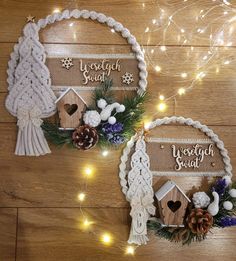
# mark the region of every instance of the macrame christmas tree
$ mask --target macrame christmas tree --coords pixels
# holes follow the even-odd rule
[[[149,158],[146,152],[146,146],[145,141],[143,136],[140,136],[136,143],[135,151],[131,158],[131,169],[128,175],[128,181],[129,189],[127,193],[127,198],[131,203],[131,210],[130,214],[132,218],[131,230],[128,242],[133,243],[140,245],[142,244],[146,244],[148,240],[147,235],[147,222],[150,215],[155,215],[155,208],[153,205],[153,195],[154,195],[152,187],[152,174],[150,170],[150,163]]]
[[[9,94],[6,100],[6,106],[9,112],[18,118],[17,124],[19,128],[18,133],[15,154],[20,155],[39,156],[50,152],[46,139],[40,126],[42,122],[41,118],[45,118],[54,114],[56,110],[55,102],[56,98],[51,88],[50,74],[48,69],[45,64],[46,57],[44,47],[39,41],[39,33],[38,35],[39,27],[34,23],[30,22],[25,26],[23,38],[22,36],[17,47],[19,60],[14,69],[14,78],[12,82],[15,83],[9,86]]]

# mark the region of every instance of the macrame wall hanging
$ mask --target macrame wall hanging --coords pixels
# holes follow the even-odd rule
[[[156,231],[154,232],[161,237],[167,238],[171,241],[182,241],[182,243],[189,243],[195,240],[200,240],[205,239],[207,233],[212,226],[221,226],[224,218],[231,218],[236,208],[236,191],[234,187],[231,183],[232,169],[229,157],[223,143],[213,131],[206,126],[197,121],[180,117],[173,116],[169,118],[157,119],[141,132],[134,135],[127,145],[123,152],[121,159],[119,176],[122,190],[131,206],[131,210],[130,214],[132,218],[130,234],[128,242],[140,245],[148,242],[147,231],[147,226]],[[171,177],[213,177],[220,177],[208,192],[198,192],[194,194],[191,200],[174,181],[169,180],[155,192],[152,184],[154,176]],[[172,138],[166,137],[167,133],[171,133],[164,130],[155,135],[155,131],[162,126],[173,124],[179,130],[172,133],[179,133],[177,138]],[[197,130],[197,138],[183,130],[184,126],[190,126],[194,128],[193,131]],[[159,219],[150,217],[156,214],[155,207],[158,205]],[[154,193],[157,202],[159,203],[154,205]],[[179,138],[181,134],[187,138]],[[219,192],[219,187],[224,190]]]
[[[46,17],[46,19],[41,19],[36,23],[31,19],[23,29],[23,35],[15,46],[8,65],[8,89],[9,93],[6,100],[6,108],[13,116],[17,117],[18,133],[15,155],[37,156],[51,153],[44,135],[56,144],[70,143],[76,148],[85,150],[93,147],[99,142],[106,145],[118,145],[124,143],[135,131],[134,126],[141,118],[143,110],[142,106],[145,96],[147,72],[143,53],[134,36],[122,24],[103,14],[91,11],[75,9],[71,11],[67,10]],[[106,25],[127,40],[131,47],[133,53],[125,54],[88,54],[76,53],[66,56],[57,53],[46,57],[45,47],[40,43],[39,30],[50,24],[72,18],[90,19]],[[134,90],[138,93],[128,100],[121,101],[112,100],[110,91],[121,91],[119,90],[130,92]],[[54,125],[42,120],[53,115],[58,111],[59,115],[60,125]],[[132,123],[127,125],[127,118]],[[90,91],[89,99],[86,91]],[[102,85],[96,88],[98,84]]]

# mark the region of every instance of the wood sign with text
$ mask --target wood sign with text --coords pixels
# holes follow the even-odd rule
[[[216,176],[224,174],[224,166],[220,152],[216,145],[202,133],[197,132],[195,133],[187,127],[179,126],[174,126],[171,128],[180,129],[178,136],[173,133],[164,132],[158,133],[155,129],[150,131],[146,138],[147,144],[147,151],[150,158],[150,167],[153,175],[162,176]],[[180,132],[185,128],[184,133]],[[187,135],[187,138],[184,136]]]
[[[72,54],[68,57],[56,56],[56,55],[47,57],[47,65],[51,73],[52,87],[54,91],[62,91],[69,87],[73,87],[76,90],[91,90],[96,87],[108,77],[113,80],[113,90],[123,90],[132,91],[137,90],[138,86],[139,76],[138,62],[136,58],[133,54]]]

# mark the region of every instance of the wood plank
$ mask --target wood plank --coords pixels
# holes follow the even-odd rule
[[[83,209],[84,215],[95,222],[90,231],[81,231],[79,223],[82,218],[81,213],[79,209],[65,209],[61,208],[53,209],[19,209],[18,251],[17,254],[17,260],[22,261],[39,261],[43,260],[48,261],[56,260],[61,261],[68,260],[72,261],[77,260],[88,260],[117,261],[122,259],[129,260],[145,260],[150,261],[159,259],[165,261],[172,259],[174,252],[175,260],[198,260],[221,261],[219,260],[231,261],[234,254],[234,246],[236,242],[233,228],[221,229],[213,229],[207,240],[201,243],[193,243],[192,245],[183,247],[179,244],[171,243],[163,239],[158,239],[151,235],[149,244],[138,248],[134,257],[128,256],[124,254],[129,231],[129,226],[128,209]],[[105,246],[99,241],[100,235],[104,232],[110,232],[113,238],[113,244],[110,246]]]
[[[234,102],[236,98],[235,86],[236,77],[234,73],[235,62],[223,67],[219,73],[214,72],[216,67],[215,62],[211,65],[209,65],[206,77],[201,81],[197,81],[193,89],[182,96],[177,96],[175,107],[173,98],[167,102],[168,107],[165,113],[158,112],[156,107],[159,102],[159,95],[162,94],[167,98],[177,93],[180,87],[188,87],[196,75],[196,65],[200,58],[206,51],[204,47],[194,48],[191,55],[180,68],[181,61],[186,60],[186,52],[191,52],[191,48],[172,47],[167,49],[168,55],[180,62],[174,63],[166,59],[166,55],[161,54],[160,51],[155,50],[153,54],[151,53],[152,49],[150,46],[146,48],[148,67],[148,90],[151,98],[149,102],[146,106],[147,115],[152,115],[153,118],[157,117],[168,116],[175,114],[196,119],[208,125],[236,125],[236,119],[234,116],[236,113],[236,103]],[[94,51],[100,53],[106,52],[107,46],[66,45],[46,45],[46,49],[49,54],[57,52],[63,52],[66,54],[73,52],[89,53]],[[5,44],[0,44],[0,57],[3,61],[0,66],[0,92],[6,92],[7,87],[6,80],[6,72],[9,53],[13,45]],[[0,108],[0,122],[15,122],[15,118],[8,113],[2,105]],[[225,59],[234,55],[234,49],[222,49],[219,53],[220,58]],[[111,46],[110,53],[115,51],[124,53],[130,49],[126,46]],[[160,74],[155,71],[155,65],[159,65],[164,69]],[[0,100],[3,105],[6,94],[0,94]],[[188,76],[185,80],[181,76],[181,72],[186,72]]]
[[[6,261],[11,261],[15,260],[15,249],[16,235],[17,215],[17,210],[13,208],[0,208],[0,232],[1,230],[0,237],[0,259]]]
[[[189,1],[160,1],[144,0],[146,1],[136,0],[124,1],[120,0],[108,1],[90,0],[89,2],[85,0],[72,2],[69,3],[62,0],[45,0],[42,6],[36,2],[7,0],[0,3],[0,14],[2,18],[0,33],[2,42],[16,42],[22,31],[27,16],[31,13],[38,19],[43,18],[52,13],[55,8],[59,8],[60,10],[77,8],[93,10],[104,13],[120,22],[131,31],[141,44],[145,44],[154,45],[158,44],[163,45],[163,42],[167,45],[183,44],[184,40],[186,45],[209,45],[209,35],[212,33],[219,37],[218,29],[226,22],[223,40],[227,43],[231,41],[234,46],[235,38],[233,34],[229,32],[230,27],[233,23],[227,22],[234,16],[234,12],[229,12],[228,16],[223,14],[226,9],[222,7],[214,8],[219,2],[201,0],[197,2]],[[111,43],[118,44],[125,42],[119,35],[112,34],[108,28],[95,22],[82,20],[72,20],[57,23],[42,30],[41,37],[43,42],[93,43],[100,44],[107,44],[107,38]],[[200,17],[196,22],[196,16],[199,16],[201,10],[208,10],[213,8],[209,15],[204,18]],[[174,22],[169,25],[166,32],[164,30],[172,14]],[[150,31],[144,37],[144,33],[148,26]],[[186,37],[182,36],[181,28],[185,30]],[[199,28],[205,30],[203,34],[198,32]],[[9,23],[9,15],[11,18],[11,23]],[[153,19],[157,22],[153,25]],[[73,22],[73,26],[69,25]]]
[[[128,205],[123,194],[122,194],[118,176],[118,168],[120,161],[121,149],[111,151],[107,157],[103,157],[99,148],[88,151],[77,151],[76,149],[64,148],[56,148],[51,144],[52,154],[40,157],[20,157],[14,155],[14,151],[16,135],[16,127],[11,124],[0,124],[0,138],[2,141],[0,147],[0,167],[4,170],[1,176],[2,189],[0,192],[1,206],[22,207],[26,206],[31,207],[78,207],[79,203],[77,197],[79,192],[83,191],[85,187],[84,168],[88,166],[94,167],[94,176],[88,179],[87,198],[82,206],[97,207],[127,207]],[[236,133],[236,127],[226,126],[222,127],[218,126],[211,127],[224,142],[229,152],[234,170],[236,167],[236,141],[232,138]],[[181,186],[184,191],[194,190],[202,185],[204,189],[208,187],[207,179],[195,178],[178,177],[173,179]],[[167,177],[162,177],[154,179],[154,189],[156,190],[166,181]],[[170,126],[166,126],[163,130],[171,135],[179,133]],[[179,132],[183,133],[183,127],[179,127]]]
[[[3,207],[24,207],[19,210],[20,222],[18,233],[18,243],[17,260],[27,261],[42,260],[48,261],[61,260],[134,260],[160,260],[165,261],[173,259],[173,252],[176,260],[232,261],[235,255],[233,250],[236,242],[235,229],[214,229],[207,241],[186,247],[151,237],[149,245],[138,248],[135,257],[124,256],[130,221],[128,204],[119,186],[118,169],[121,150],[111,151],[107,158],[103,158],[98,148],[87,152],[81,152],[64,148],[59,150],[52,146],[52,154],[44,157],[36,158],[17,157],[13,155],[16,136],[16,119],[5,110],[4,105],[7,90],[6,75],[7,63],[14,44],[21,34],[26,18],[30,13],[38,19],[44,18],[55,9],[75,8],[94,10],[104,13],[123,23],[144,47],[148,66],[148,76],[151,99],[147,105],[146,119],[176,114],[194,118],[208,125],[219,125],[211,127],[224,141],[232,160],[233,168],[236,168],[236,142],[233,138],[236,133],[235,76],[234,47],[236,43],[234,31],[235,22],[227,22],[236,14],[229,9],[227,15],[223,15],[224,7],[215,8],[205,19],[195,20],[201,9],[205,11],[219,3],[213,1],[151,0],[102,0],[82,0],[78,1],[48,0],[43,1],[9,0],[0,2],[1,25],[0,30],[0,105],[0,167],[1,171],[0,210],[0,260],[15,261],[15,250],[17,210]],[[40,38],[43,43],[55,43],[45,45],[48,52],[59,51],[68,54],[72,51],[88,53],[96,51],[101,53],[112,52],[129,52],[129,47],[123,38],[111,32],[109,28],[92,21],[70,19],[47,27],[41,31]],[[79,227],[81,216],[77,194],[84,190],[85,182],[82,171],[89,164],[96,168],[94,175],[88,182],[87,197],[83,206],[92,208],[83,208],[85,215],[95,221],[94,228],[91,232],[82,233]],[[168,97],[177,92],[180,87],[187,87],[200,71],[206,72],[206,77],[197,83],[194,89],[177,99],[175,106],[173,100],[167,103],[169,109],[164,113],[157,113],[156,106],[159,102],[158,96],[162,94]],[[209,180],[197,178],[173,178],[184,191],[195,191],[198,187],[207,188]],[[219,47],[219,53],[204,67],[205,57],[209,50],[209,37],[211,33],[218,38],[223,40],[223,45],[232,44],[232,47]],[[110,231],[114,237],[114,244],[110,247],[104,247],[98,240],[102,231]],[[178,131],[170,126],[163,129],[169,136],[185,132],[182,127]],[[176,24],[171,23],[164,35],[164,24],[173,12],[177,12],[174,18]],[[154,190],[158,189],[165,181],[166,177],[154,178]],[[210,24],[203,34],[196,32],[199,28],[203,29]],[[186,41],[183,45],[184,38],[181,33],[181,28],[185,30]],[[218,34],[217,30],[226,22],[224,30]],[[154,71],[157,65],[162,68],[161,72]],[[159,47],[163,45],[167,47],[164,53]],[[182,72],[187,73],[187,78],[180,77]],[[230,65],[223,65],[226,60],[230,61]],[[148,26],[150,32],[144,33]],[[153,19],[158,20],[153,25]],[[222,44],[216,41],[216,45]],[[220,71],[216,73],[218,66]]]

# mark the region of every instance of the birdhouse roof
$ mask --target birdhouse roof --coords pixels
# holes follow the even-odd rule
[[[169,192],[175,187],[180,191],[189,202],[191,202],[191,201],[179,187],[175,182],[171,181],[167,181],[155,194],[155,195],[158,200],[159,201],[163,199],[168,193]]]
[[[65,95],[71,91],[73,91],[75,94],[76,95],[81,99],[84,104],[86,104],[86,103],[82,97],[74,90],[76,89],[69,87],[71,88],[69,88],[59,96],[57,100],[56,99],[55,103],[58,103]]]

